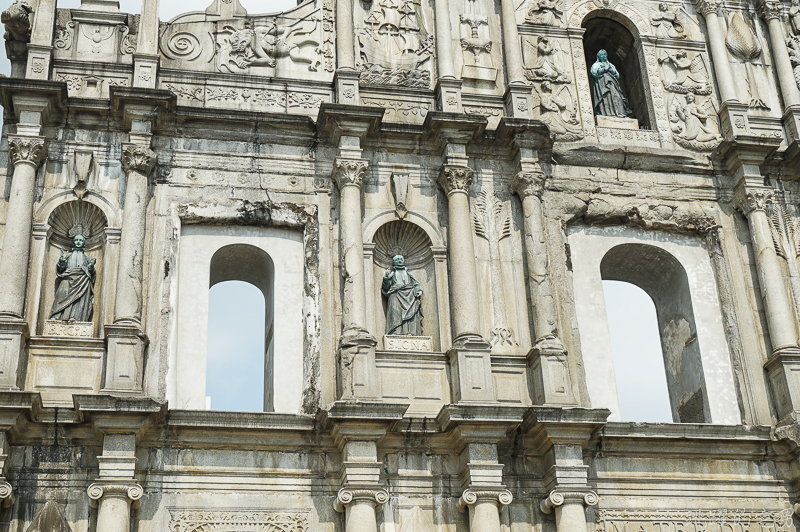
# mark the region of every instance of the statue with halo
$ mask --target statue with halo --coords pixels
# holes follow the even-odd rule
[[[58,282],[49,319],[70,322],[88,322],[92,319],[94,303],[94,284],[96,277],[95,263],[97,259],[89,259],[85,252],[86,240],[82,226],[77,226],[68,232],[73,239],[73,247],[70,251],[63,247],[56,267]]]

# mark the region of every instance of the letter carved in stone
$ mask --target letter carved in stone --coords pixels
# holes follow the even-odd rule
[[[757,532],[792,532],[796,530],[792,517],[793,510],[789,508],[778,510],[762,510],[726,509],[646,510],[616,510],[600,509],[595,512],[597,532],[612,532],[618,530],[637,530],[643,532],[657,532],[683,529],[716,531],[720,530],[741,529]]]
[[[346,186],[354,186],[361,187],[368,167],[368,161],[361,159],[356,159],[336,158],[334,165],[333,177],[337,185],[340,189]]]
[[[121,161],[123,170],[127,173],[134,171],[138,172],[146,176],[152,171],[157,161],[157,153],[144,146],[133,144],[127,144],[123,146]]]
[[[31,164],[37,167],[43,162],[46,154],[46,145],[43,137],[33,137],[9,136],[9,146],[11,158],[14,165],[24,162]]]
[[[438,183],[448,196],[453,192],[457,191],[468,192],[469,186],[472,185],[474,172],[471,168],[465,166],[451,165],[444,165],[441,170]]]

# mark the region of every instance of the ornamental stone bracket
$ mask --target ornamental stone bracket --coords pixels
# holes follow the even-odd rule
[[[542,513],[549,514],[553,512],[553,510],[566,504],[583,504],[584,507],[595,506],[599,501],[599,497],[595,492],[588,489],[562,488],[557,488],[552,490],[548,496],[540,502],[539,508]]]
[[[464,491],[459,499],[458,504],[459,511],[463,513],[469,508],[474,506],[480,503],[487,502],[495,504],[500,508],[510,504],[513,500],[513,495],[508,489],[484,488],[469,488]]]
[[[389,501],[389,492],[384,488],[380,487],[367,488],[369,487],[344,487],[339,490],[334,506],[335,511],[342,513],[346,512],[347,507],[354,503],[366,503],[374,506],[375,510]]]
[[[143,490],[142,486],[134,481],[123,479],[118,480],[105,480],[96,482],[90,485],[87,489],[87,494],[92,502],[92,507],[97,507],[98,502],[106,498],[110,498],[127,500],[134,509],[137,508],[143,495]]]

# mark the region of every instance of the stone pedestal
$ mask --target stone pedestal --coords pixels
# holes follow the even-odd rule
[[[90,338],[94,336],[94,324],[91,322],[69,322],[54,320],[45,320],[43,331],[44,336],[79,338]]]
[[[105,333],[107,348],[107,353],[105,363],[105,375],[102,393],[140,393],[143,388],[144,353],[149,341],[147,337],[138,327],[123,325],[105,325]]]
[[[342,336],[338,353],[340,384],[340,398],[344,400],[355,399],[377,399],[377,372],[375,358],[376,339],[367,333],[360,334],[346,334]]]
[[[639,124],[638,120],[630,118],[622,118],[598,115],[595,115],[597,127],[602,127],[620,129],[639,130]]]
[[[435,87],[436,99],[439,105],[439,109],[443,112],[452,113],[463,113],[462,100],[461,96],[462,90],[462,84],[461,80],[453,79],[439,79]]]
[[[336,100],[338,104],[356,105],[360,105],[360,71],[354,70],[346,70],[340,69],[335,72],[334,79],[336,90]]]
[[[567,351],[558,339],[552,341],[544,340],[537,343],[528,354],[529,371],[532,387],[532,397],[535,404],[556,406],[575,405],[576,403],[572,389]]]
[[[456,403],[467,402],[494,402],[495,398],[491,368],[491,345],[479,338],[473,339],[468,338],[455,342],[453,347],[447,352],[451,373],[452,400]]]
[[[429,336],[412,336],[390,335],[384,335],[384,348],[388,351],[399,351],[406,352],[410,351],[427,352],[433,351],[433,339]]]
[[[25,345],[30,335],[27,322],[19,320],[0,319],[0,388],[14,390],[20,390],[24,382],[27,363]]]
[[[510,117],[528,119],[533,117],[532,112],[533,108],[532,95],[530,86],[520,83],[509,85],[507,88],[504,97],[506,109],[506,115]]]

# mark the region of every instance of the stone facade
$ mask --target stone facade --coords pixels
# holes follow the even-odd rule
[[[669,2],[646,0],[304,0],[285,14],[252,15],[230,0],[161,23],[156,0],[143,0],[141,15],[121,13],[116,0],[83,0],[80,9],[58,9],[55,0],[17,0],[1,14],[12,75],[0,80],[5,122],[0,145],[2,248],[0,266],[0,524],[8,531],[509,532],[795,532],[800,484],[800,267],[800,4],[776,0]],[[208,281],[245,280],[261,289],[268,307],[264,413],[205,410]],[[674,423],[622,423],[620,419],[601,280],[621,280],[641,286],[655,302]],[[62,305],[70,303],[57,263],[76,234],[85,237],[84,253],[94,309],[82,322],[51,317],[57,278]],[[413,275],[423,331],[387,335],[383,281],[398,254]],[[591,65],[602,48],[616,67],[629,116],[596,116]]]

